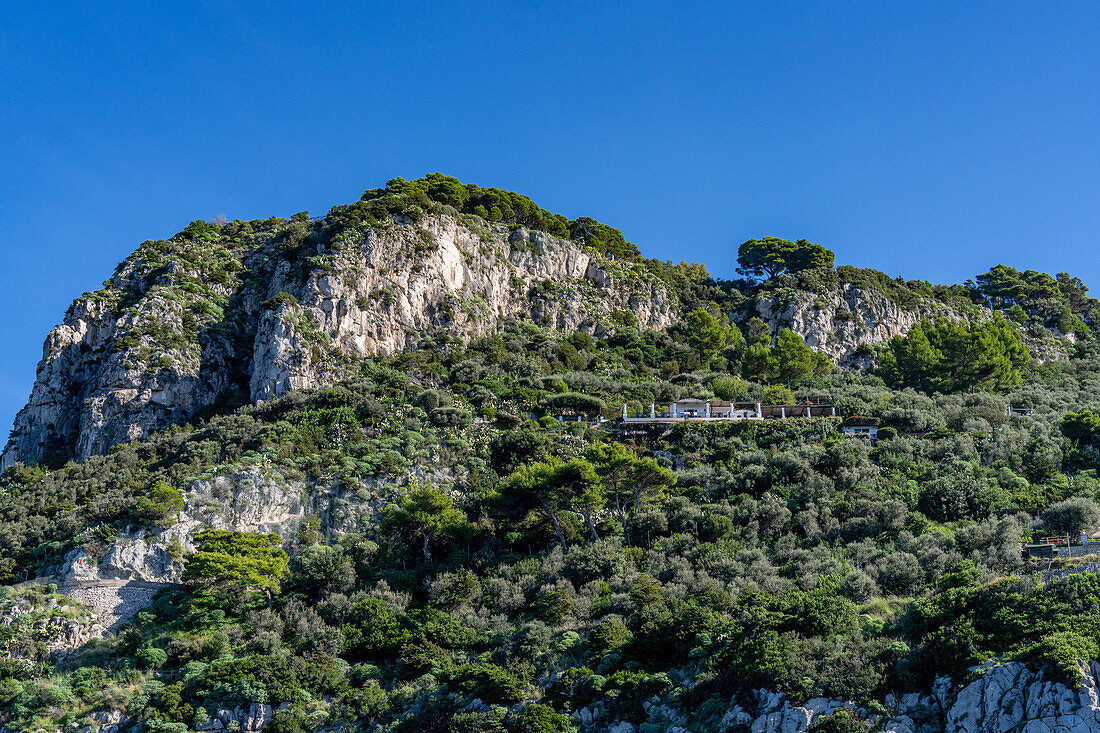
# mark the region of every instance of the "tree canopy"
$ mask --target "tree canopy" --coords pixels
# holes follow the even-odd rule
[[[894,337],[886,346],[880,358],[879,373],[891,384],[919,389],[930,393],[935,391],[952,392],[977,390],[1002,391],[1020,383],[1030,362],[1030,357],[1016,327],[997,314],[991,319],[980,323],[949,321],[932,322],[926,319],[911,329],[906,335]]]
[[[1066,333],[1081,330],[1085,322],[1090,322],[1100,303],[1087,295],[1088,289],[1080,279],[1063,272],[1054,276],[1033,270],[1019,271],[1012,267],[1001,264],[976,277],[976,283],[967,283],[991,309],[1004,311],[1020,322],[1032,321],[1045,326],[1053,326]]]
[[[601,252],[621,259],[636,260],[641,256],[637,246],[627,241],[618,229],[584,216],[571,220],[560,214],[555,214],[542,208],[525,195],[496,188],[482,188],[474,184],[464,184],[456,178],[436,172],[411,181],[400,178],[389,180],[384,189],[370,189],[362,195],[362,202],[379,202],[398,201],[424,206],[432,202],[449,206],[464,214],[472,214],[491,221],[517,225],[578,241]]]
[[[770,236],[760,239],[750,239],[740,245],[737,259],[739,266],[738,271],[750,277],[769,279],[783,272],[794,273],[817,268],[833,268],[835,253],[803,238],[794,242]]]
[[[195,535],[194,540],[197,550],[186,557],[183,578],[188,583],[233,595],[235,590],[262,590],[269,598],[279,590],[280,583],[289,573],[289,559],[282,547],[282,540],[278,534],[253,534],[226,530],[206,529]]]
[[[399,503],[388,507],[383,518],[384,529],[400,532],[408,532],[418,536],[424,558],[428,561],[432,560],[431,544],[438,536],[456,533],[466,524],[466,517],[454,504],[453,498],[432,484],[414,481]]]

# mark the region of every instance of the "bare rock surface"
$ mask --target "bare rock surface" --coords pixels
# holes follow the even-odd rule
[[[1080,688],[1072,689],[1016,662],[1004,664],[992,662],[972,670],[978,678],[956,690],[948,678],[939,678],[931,694],[910,693],[899,697],[888,695],[877,713],[844,700],[817,698],[795,705],[782,693],[758,689],[750,705],[732,704],[718,718],[698,727],[687,721],[682,712],[654,703],[645,703],[647,718],[639,727],[627,722],[606,720],[606,707],[601,701],[577,711],[572,717],[584,733],[607,730],[623,733],[654,730],[676,733],[683,731],[719,731],[726,733],[804,733],[813,725],[846,707],[873,724],[873,729],[889,733],[1088,733],[1100,730],[1100,663],[1080,661]]]
[[[800,291],[794,292],[790,299],[764,298],[756,302],[756,314],[772,328],[773,334],[782,328],[790,328],[803,337],[808,346],[827,355],[835,363],[846,365],[860,364],[860,346],[879,344],[906,333],[924,318],[960,320],[965,316],[934,300],[926,299],[914,307],[904,307],[880,293],[862,289],[846,282],[835,291],[823,294]]]
[[[441,331],[465,340],[497,331],[503,322],[519,318],[562,331],[601,334],[614,329],[609,316],[616,311],[631,311],[641,328],[662,329],[678,320],[674,299],[655,278],[641,276],[579,244],[539,232],[491,225],[476,231],[443,214],[414,223],[406,220],[340,236],[340,241],[294,263],[280,256],[278,236],[232,255],[245,276],[234,281],[183,262],[153,264],[135,252],[100,292],[87,294],[71,305],[63,322],[48,334],[29,403],[18,415],[0,465],[70,456],[80,460],[187,418],[231,393],[244,393],[254,402],[272,399],[294,389],[326,386],[340,379],[359,358],[392,353],[417,343],[424,335]],[[197,288],[206,300],[188,301]],[[229,249],[208,257],[230,257]]]

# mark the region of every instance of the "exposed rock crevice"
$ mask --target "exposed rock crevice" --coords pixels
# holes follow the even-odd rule
[[[616,277],[614,265],[580,244],[534,231],[493,226],[477,232],[444,215],[414,223],[404,220],[326,245],[295,264],[284,258],[276,237],[235,255],[246,276],[230,283],[172,264],[153,271],[138,255],[124,263],[102,296],[91,294],[77,300],[47,338],[30,400],[17,417],[0,465],[23,461],[82,459],[185,419],[235,392],[256,403],[294,390],[330,385],[352,370],[362,357],[390,354],[416,344],[423,335],[442,331],[463,340],[493,333],[509,319],[530,320],[553,329],[601,334],[611,329],[611,313],[630,310],[642,328],[662,329],[678,319],[675,302],[660,283],[638,276]],[[188,302],[189,292],[203,289],[207,302]]]

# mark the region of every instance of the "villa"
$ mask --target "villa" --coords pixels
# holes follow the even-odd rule
[[[880,423],[879,418],[874,418],[859,416],[851,416],[845,422],[843,428],[844,435],[848,437],[863,437],[868,438],[873,442],[877,440]]]
[[[668,423],[688,421],[716,421],[761,420],[768,418],[780,418],[836,416],[835,406],[824,404],[819,400],[797,405],[763,405],[759,402],[734,402],[718,400],[682,399],[668,404],[667,409],[658,411],[655,404],[650,405],[648,414],[629,414],[626,405],[623,406],[622,419],[624,423]]]

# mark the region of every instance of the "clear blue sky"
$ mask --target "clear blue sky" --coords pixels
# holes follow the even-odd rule
[[[998,263],[1077,274],[1100,290],[1100,121],[1099,4],[1093,2],[825,3],[277,2],[12,3],[0,28],[0,422],[5,430],[29,393],[44,336],[80,292],[96,288],[141,240],[169,236],[196,218],[249,218],[324,211],[396,176],[412,178],[438,169],[467,181],[524,192],[545,207],[572,217],[586,214],[618,227],[649,256],[704,261],[717,276],[733,276],[737,243],[754,236],[805,237],[836,250],[838,261],[941,282],[960,282]]]

